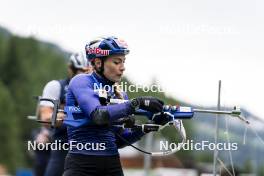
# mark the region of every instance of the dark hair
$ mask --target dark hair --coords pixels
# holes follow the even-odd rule
[[[102,56],[104,57],[99,57],[99,58],[101,61],[101,68],[99,68],[99,69],[95,67],[95,60],[94,58],[91,62],[91,64],[97,72],[101,75],[103,75],[104,67],[104,63],[106,60],[108,56]]]

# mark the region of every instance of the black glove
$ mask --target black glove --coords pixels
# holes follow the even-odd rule
[[[153,117],[152,121],[156,124],[160,125],[164,125],[170,121],[172,117],[164,113],[159,114],[161,115],[157,115]]]
[[[164,102],[156,98],[148,96],[149,97],[145,96],[147,97],[140,97],[136,98],[131,101],[131,105],[135,108],[135,110],[138,108],[154,113],[157,113],[162,111],[163,109]]]

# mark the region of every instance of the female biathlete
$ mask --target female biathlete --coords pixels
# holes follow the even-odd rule
[[[119,157],[118,149],[127,145],[116,133],[131,143],[138,141],[145,133],[141,130],[136,130],[132,131],[124,130],[111,126],[114,122],[122,118],[127,117],[135,112],[138,108],[149,111],[153,113],[161,112],[163,107],[163,102],[157,98],[151,97],[139,97],[123,103],[109,105],[102,101],[96,88],[101,87],[107,87],[107,97],[123,99],[128,99],[126,94],[115,89],[113,85],[119,82],[125,70],[125,64],[126,56],[129,52],[126,42],[115,37],[106,37],[93,40],[86,45],[86,56],[93,66],[94,72],[91,74],[81,74],[74,77],[69,84],[66,101],[66,106],[78,106],[82,112],[78,118],[87,118],[88,123],[79,127],[68,126],[68,136],[69,144],[73,144],[70,149],[66,157],[65,164],[64,176],[105,176],[109,175],[114,176],[122,176],[123,173]]]

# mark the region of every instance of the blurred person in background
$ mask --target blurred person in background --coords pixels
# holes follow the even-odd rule
[[[49,160],[50,154],[50,150],[40,150],[36,149],[38,150],[34,150],[32,154],[33,154],[34,164],[34,175],[37,176],[44,176],[45,170],[47,166]],[[41,128],[34,129],[32,133],[32,139],[38,144],[40,143],[45,144],[49,142],[51,142],[51,138],[49,129],[45,127],[39,127]]]
[[[9,175],[7,171],[7,168],[3,165],[0,163],[0,176],[8,176]]]
[[[82,73],[87,73],[91,72],[91,67],[88,62],[83,53],[78,53],[71,55],[68,65],[68,74],[67,78],[60,80],[52,80],[46,84],[43,90],[42,98],[46,98],[60,100],[60,109],[63,109],[65,104],[65,97],[68,90],[68,85],[71,79],[76,75]],[[64,162],[67,152],[68,151],[62,150],[51,150],[50,157],[47,166],[45,170],[45,176],[60,176],[63,174],[64,166]],[[67,130],[65,125],[63,125],[64,113],[60,112],[57,115],[58,123],[56,123],[56,128],[52,129],[48,129],[51,137],[51,142],[58,142],[62,144],[67,143]],[[45,101],[41,101],[39,107],[39,115],[40,120],[50,122],[53,111],[53,106],[54,106],[51,102]],[[44,126],[47,128],[47,125]]]

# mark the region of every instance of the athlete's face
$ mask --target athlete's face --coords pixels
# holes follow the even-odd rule
[[[115,82],[119,82],[120,81],[124,71],[125,71],[125,65],[124,67],[125,59],[125,55],[112,55],[114,56],[109,56],[104,63],[104,73],[105,77],[111,81]]]

